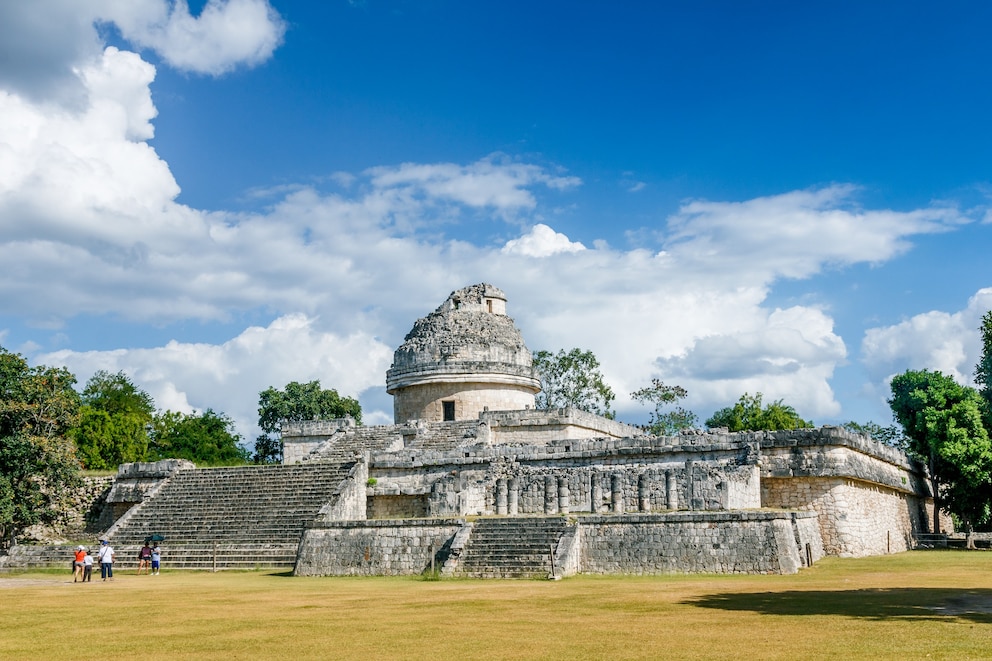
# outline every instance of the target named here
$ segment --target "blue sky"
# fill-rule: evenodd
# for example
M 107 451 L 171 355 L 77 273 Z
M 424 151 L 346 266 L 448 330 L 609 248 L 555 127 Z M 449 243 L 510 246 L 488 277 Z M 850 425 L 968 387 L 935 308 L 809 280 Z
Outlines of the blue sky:
M 458 287 L 485 281 L 500 286 L 531 350 L 582 347 L 598 354 L 622 419 L 640 422 L 647 413 L 626 395 L 656 377 L 689 389 L 688 405 L 703 418 L 749 391 L 784 400 L 816 423 L 888 421 L 887 379 L 909 368 L 938 368 L 969 384 L 979 351 L 977 322 L 992 305 L 990 194 L 992 186 L 990 7 L 979 3 L 688 3 L 231 1 L 209 2 L 43 0 L 0 5 L 0 264 L 0 344 L 38 363 L 67 365 L 84 381 L 95 369 L 125 370 L 166 409 L 226 411 L 251 441 L 259 390 L 313 378 L 361 400 L 369 423 L 391 422 L 391 404 L 382 384 L 394 349 L 412 325 Z

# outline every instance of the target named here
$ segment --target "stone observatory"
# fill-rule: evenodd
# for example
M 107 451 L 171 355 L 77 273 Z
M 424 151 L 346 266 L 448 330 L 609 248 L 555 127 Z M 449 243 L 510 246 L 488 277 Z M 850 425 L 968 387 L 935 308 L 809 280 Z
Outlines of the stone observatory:
M 394 421 L 399 424 L 412 420 L 432 422 L 476 420 L 484 410 L 522 410 L 534 408 L 536 393 L 540 391 L 540 382 L 532 367 L 532 356 L 513 320 L 507 314 L 507 299 L 503 291 L 489 284 L 482 283 L 456 290 L 432 313 L 416 321 L 400 347 L 395 351 L 393 363 L 386 376 L 387 392 L 394 396 Z
M 361 425 L 351 418 L 286 422 L 281 429 L 284 465 L 197 469 L 178 461 L 123 465 L 107 498 L 109 518 L 117 519 L 105 534 L 122 554 L 135 553 L 145 537 L 154 533 L 169 539 L 169 565 L 196 568 L 292 567 L 296 575 L 437 574 L 441 576 L 561 578 L 575 574 L 644 574 L 678 572 L 793 573 L 826 555 L 859 556 L 891 553 L 912 548 L 918 533 L 930 529 L 933 500 L 925 467 L 900 450 L 836 427 L 757 432 L 691 429 L 674 436 L 653 436 L 641 428 L 574 408 L 534 409 L 540 383 L 521 333 L 507 314 L 507 295 L 490 284 L 477 284 L 453 291 L 438 308 L 414 323 L 387 373 L 387 389 L 394 397 L 395 425 Z

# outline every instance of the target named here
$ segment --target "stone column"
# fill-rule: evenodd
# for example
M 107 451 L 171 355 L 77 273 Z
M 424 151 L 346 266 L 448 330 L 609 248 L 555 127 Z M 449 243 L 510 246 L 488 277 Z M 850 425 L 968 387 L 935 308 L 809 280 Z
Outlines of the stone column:
M 694 461 L 688 459 L 685 464 L 686 470 L 687 494 L 687 509 L 691 510 L 695 510 L 695 496 L 694 473 Z
M 642 512 L 647 512 L 651 510 L 650 501 L 650 485 L 648 473 L 641 473 L 638 478 L 638 496 L 639 510 Z
M 598 473 L 593 471 L 591 475 L 590 496 L 590 511 L 594 514 L 598 513 L 602 505 L 603 499 L 603 495 L 602 482 Z
M 510 478 L 508 481 L 508 513 L 510 516 L 514 516 L 518 514 L 519 491 L 519 484 L 517 478 Z
M 545 514 L 556 514 L 558 506 L 558 482 L 554 475 L 549 474 L 545 476 Z
M 558 489 L 558 509 L 561 514 L 568 514 L 570 510 L 570 493 L 567 476 L 560 476 L 557 483 Z
M 677 479 L 673 470 L 668 470 L 665 472 L 666 484 L 666 506 L 668 510 L 678 510 L 678 502 Z
M 614 513 L 621 514 L 624 512 L 623 488 L 623 476 L 620 474 L 613 474 L 611 477 L 611 499 L 612 509 Z
M 496 482 L 496 515 L 507 515 L 508 495 L 507 480 L 504 478 L 498 478 Z

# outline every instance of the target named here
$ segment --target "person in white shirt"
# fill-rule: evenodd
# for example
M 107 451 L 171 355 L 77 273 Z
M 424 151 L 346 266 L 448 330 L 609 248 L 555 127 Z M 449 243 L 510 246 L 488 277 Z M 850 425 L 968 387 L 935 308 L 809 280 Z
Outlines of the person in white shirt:
M 107 540 L 102 540 L 100 550 L 98 554 L 101 565 L 101 576 L 105 582 L 108 578 L 113 581 L 113 573 L 114 551 Z
M 84 558 L 83 578 L 82 579 L 83 582 L 91 582 L 92 574 L 92 570 L 94 562 L 93 557 L 87 552 Z

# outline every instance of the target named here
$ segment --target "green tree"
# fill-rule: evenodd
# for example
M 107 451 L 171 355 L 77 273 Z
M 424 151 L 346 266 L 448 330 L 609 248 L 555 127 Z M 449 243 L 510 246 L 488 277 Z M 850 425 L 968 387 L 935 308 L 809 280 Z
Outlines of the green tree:
M 234 423 L 227 415 L 208 409 L 204 412 L 187 414 L 173 411 L 165 411 L 155 415 L 152 424 L 152 459 L 178 458 L 190 460 L 199 465 L 215 466 L 226 465 L 238 465 L 246 463 L 250 457 L 249 451 L 240 445 L 241 437 L 234 430 Z
M 101 369 L 88 380 L 81 396 L 80 422 L 71 434 L 77 446 L 84 467 L 96 469 L 114 468 L 122 463 L 146 460 L 149 441 L 148 430 L 152 422 L 154 404 L 150 395 L 136 386 L 130 378 L 122 371 L 112 374 Z
M 536 405 L 538 409 L 549 409 L 571 407 L 609 418 L 613 418 L 615 414 L 610 408 L 615 396 L 611 388 L 605 383 L 598 360 L 592 352 L 574 348 L 567 352 L 561 349 L 556 355 L 544 350 L 535 353 L 532 363 L 540 378 L 542 389 L 536 397 Z
M 988 311 L 983 315 L 980 330 L 982 342 L 982 351 L 980 359 L 975 369 L 975 382 L 980 386 L 979 391 L 983 401 L 983 420 L 987 431 L 992 435 L 992 311 Z
M 40 523 L 56 523 L 68 497 L 79 483 L 78 465 L 73 444 L 66 436 L 67 430 L 77 422 L 80 395 L 74 390 L 75 377 L 63 368 L 40 367 L 30 368 L 24 358 L 0 347 L 0 543 L 8 547 L 25 528 Z
M 259 416 L 259 426 L 265 433 L 256 439 L 253 460 L 257 463 L 276 463 L 281 460 L 282 450 L 279 435 L 283 421 L 296 422 L 311 420 L 327 420 L 349 416 L 355 420 L 357 424 L 361 424 L 361 406 L 356 399 L 340 395 L 335 389 L 322 389 L 318 379 L 307 383 L 291 382 L 282 390 L 270 387 L 259 394 L 258 412 Z
M 934 496 L 934 533 L 940 532 L 938 511 L 944 510 L 958 517 L 970 532 L 976 526 L 988 521 L 992 499 L 992 444 L 982 421 L 983 400 L 976 390 L 959 384 L 939 371 L 910 370 L 893 378 L 891 385 L 892 398 L 888 400 L 893 413 L 909 440 L 909 451 L 928 465 Z
M 906 450 L 908 441 L 898 426 L 896 425 L 883 426 L 872 421 L 861 424 L 854 421 L 850 421 L 843 424 L 844 428 L 852 432 L 869 436 L 874 440 L 890 446 Z
M 726 427 L 732 432 L 744 431 L 781 430 L 811 428 L 813 423 L 800 417 L 792 406 L 784 404 L 780 399 L 762 407 L 763 394 L 759 392 L 752 396 L 746 393 L 732 406 L 718 410 L 704 423 L 710 428 Z
M 685 398 L 688 394 L 686 390 L 678 385 L 670 386 L 665 384 L 657 378 L 653 378 L 650 386 L 645 387 L 631 393 L 632 399 L 642 403 L 653 403 L 655 408 L 649 415 L 649 422 L 645 429 L 648 433 L 661 436 L 668 436 L 677 434 L 682 429 L 693 428 L 698 425 L 698 416 L 693 412 L 678 406 L 671 410 L 664 410 L 669 406 Z

